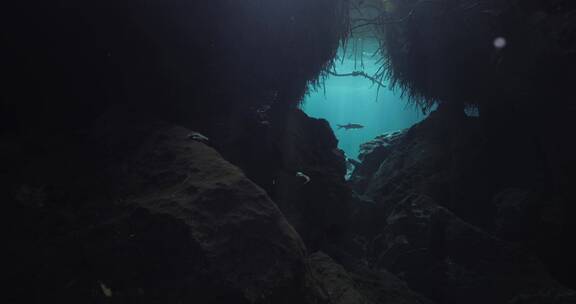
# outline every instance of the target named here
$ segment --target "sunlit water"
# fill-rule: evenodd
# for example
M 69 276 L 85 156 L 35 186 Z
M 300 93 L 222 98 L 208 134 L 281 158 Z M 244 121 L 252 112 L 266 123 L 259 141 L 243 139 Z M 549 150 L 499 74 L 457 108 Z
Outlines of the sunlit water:
M 321 87 L 316 89 L 312 87 L 301 108 L 309 115 L 313 117 L 326 119 L 332 127 L 339 141 L 339 147 L 345 152 L 348 157 L 357 158 L 360 145 L 383 133 L 404 129 L 409 127 L 421 120 L 425 117 L 420 110 L 408 104 L 405 98 L 401 97 L 400 90 L 393 91 L 387 87 L 381 87 L 376 99 L 378 85 L 373 84 L 368 78 L 349 76 L 346 77 L 329 76 L 325 81 L 325 90 Z M 376 44 L 365 42 L 362 51 L 356 54 L 363 54 L 364 67 L 362 69 L 358 56 L 356 60 L 349 53 L 343 61 L 339 60 L 336 65 L 336 71 L 341 74 L 361 70 L 371 75 L 379 69 L 378 57 L 371 57 L 377 48 Z M 360 124 L 365 127 L 361 129 L 338 129 L 337 126 L 349 123 Z M 342 58 L 342 49 L 339 54 Z M 385 80 L 384 84 L 389 86 Z

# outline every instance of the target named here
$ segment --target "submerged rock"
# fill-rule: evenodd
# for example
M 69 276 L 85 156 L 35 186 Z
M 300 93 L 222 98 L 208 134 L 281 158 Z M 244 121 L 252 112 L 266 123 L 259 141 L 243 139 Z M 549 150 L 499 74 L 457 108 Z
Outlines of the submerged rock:
M 351 271 L 351 275 L 355 282 L 359 291 L 360 291 L 369 299 L 374 303 L 414 304 L 433 304 L 434 302 L 409 288 L 405 282 L 393 274 L 383 269 L 372 269 L 362 268 Z
M 301 235 L 310 250 L 317 250 L 321 248 L 322 244 L 347 225 L 349 220 L 351 192 L 344 179 L 346 171 L 344 154 L 337 147 L 337 141 L 327 121 L 308 117 L 303 111 L 298 110 L 289 113 L 284 131 L 276 143 L 281 148 L 280 161 L 282 165 L 273 188 L 273 198 L 290 222 Z M 293 172 L 302 172 L 310 178 L 310 182 L 306 183 L 300 178 L 295 177 Z
M 412 194 L 396 205 L 387 218 L 386 225 L 373 241 L 372 253 L 374 266 L 388 269 L 405 279 L 411 287 L 443 303 L 504 303 L 517 295 L 535 290 L 544 290 L 553 288 L 562 289 L 548 274 L 544 265 L 525 251 L 486 233 L 480 229 L 465 222 L 443 207 L 439 206 L 429 198 Z M 474 295 L 472 300 L 469 295 Z
M 338 142 L 327 121 L 310 117 L 300 110 L 292 109 L 273 116 L 269 127 L 252 127 L 250 132 L 238 134 L 238 138 L 222 145 L 223 155 L 245 171 L 248 177 L 266 190 L 294 228 L 298 231 L 308 248 L 312 251 L 320 250 L 323 243 L 349 223 L 351 191 L 344 178 L 346 169 L 344 153 L 337 146 Z M 254 122 L 245 122 L 249 125 L 255 125 Z
M 560 290 L 556 290 L 552 289 L 550 290 L 546 290 L 535 293 L 531 293 L 527 294 L 519 295 L 509 302 L 509 304 L 569 304 L 576 303 L 576 292 L 572 291 Z
M 402 133 L 384 135 L 365 147 L 376 147 L 371 149 L 365 149 L 364 162 L 354 173 L 358 181 L 353 180 L 352 187 L 359 194 L 368 196 L 381 208 L 390 208 L 410 193 L 418 193 L 431 197 L 438 203 L 457 213 L 467 221 L 479 226 L 489 226 L 494 211 L 485 201 L 490 200 L 495 180 L 486 180 L 479 184 L 479 179 L 487 174 L 486 158 L 480 156 L 485 147 L 485 141 L 480 133 L 477 119 L 467 118 L 463 115 L 455 115 L 451 112 L 435 111 L 428 118 Z M 462 198 L 466 200 L 466 204 L 461 203 Z M 468 193 L 475 193 L 472 197 Z
M 42 234 L 41 242 L 36 245 L 42 266 L 38 271 L 36 286 L 38 296 L 47 301 L 70 302 L 82 299 L 109 298 L 117 302 L 164 303 L 200 302 L 205 303 L 284 303 L 283 298 L 299 288 L 305 269 L 305 248 L 300 238 L 265 192 L 245 176 L 242 171 L 225 160 L 213 149 L 198 141 L 189 139 L 190 130 L 157 122 L 145 126 L 116 125 L 113 129 L 119 131 L 100 138 L 110 148 L 108 157 L 111 161 L 105 167 L 109 189 L 91 189 L 93 201 L 80 201 L 61 209 L 46 210 L 38 229 Z
M 395 143 L 401 136 L 405 134 L 406 130 L 402 130 L 400 131 L 396 131 L 383 134 L 378 136 L 373 140 L 363 144 L 360 147 L 359 159 L 362 161 L 366 161 L 366 157 L 375 158 L 373 159 L 385 157 L 385 150 Z
M 371 141 L 363 144 L 360 147 L 359 159 L 361 162 L 356 166 L 350 179 L 350 182 L 355 190 L 359 192 L 364 192 L 370 183 L 370 179 L 378 169 L 382 160 L 386 158 L 390 154 L 397 143 L 401 140 L 405 133 L 405 130 L 387 133 L 386 133 L 377 137 Z
M 311 270 L 309 276 L 309 280 L 312 286 L 316 286 L 319 294 L 326 299 L 327 303 L 342 304 L 365 303 L 370 303 L 366 297 L 357 290 L 355 282 L 343 267 L 335 262 L 328 256 L 321 252 L 312 254 L 309 258 L 309 262 Z
M 356 194 L 350 239 L 359 241 L 360 254 L 348 249 L 348 254 L 372 269 L 388 270 L 407 282 L 410 288 L 440 303 L 505 303 L 539 298 L 535 294 L 546 294 L 545 299 L 563 299 L 552 303 L 563 303 L 573 291 L 560 285 L 537 256 L 552 249 L 542 250 L 547 244 L 552 245 L 564 222 L 561 215 L 562 205 L 553 197 L 547 196 L 542 183 L 538 154 L 528 136 L 518 136 L 508 144 L 517 146 L 511 151 L 527 151 L 519 156 L 508 151 L 499 153 L 501 148 L 485 138 L 477 119 L 440 109 L 423 121 L 396 137 L 384 135 L 363 146 L 362 164 L 356 168 L 351 184 Z M 523 163 L 533 158 L 535 163 Z M 533 164 L 536 170 L 529 170 Z
M 385 271 L 371 271 L 366 269 L 349 272 L 327 255 L 321 252 L 313 253 L 309 258 L 310 272 L 308 279 L 312 285 L 317 287 L 317 291 L 328 303 L 339 304 L 376 304 L 380 303 L 399 304 L 430 304 L 432 302 L 413 292 L 400 280 L 393 275 Z
M 263 190 L 246 178 L 240 170 L 221 158 L 216 151 L 196 141 L 189 141 L 187 129 L 175 127 L 166 127 L 150 136 L 135 158 L 131 159 L 123 169 L 126 178 L 121 196 L 126 198 L 128 204 L 145 210 L 153 216 L 167 216 L 188 228 L 190 240 L 197 244 L 211 272 L 221 274 L 222 283 L 235 290 L 241 291 L 247 300 L 254 302 L 269 298 L 278 290 L 294 284 L 301 269 L 305 249 L 298 236 Z

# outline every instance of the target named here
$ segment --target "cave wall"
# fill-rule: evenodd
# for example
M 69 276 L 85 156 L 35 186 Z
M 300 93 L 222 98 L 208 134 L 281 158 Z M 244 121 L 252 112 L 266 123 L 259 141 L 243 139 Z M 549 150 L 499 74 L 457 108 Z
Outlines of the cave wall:
M 2 174 L 8 189 L 24 182 L 42 183 L 46 179 L 65 180 L 72 175 L 98 171 L 103 160 L 100 154 L 102 147 L 95 145 L 90 135 L 98 118 L 111 114 L 123 116 L 128 120 L 148 116 L 188 127 L 205 135 L 228 156 L 237 155 L 235 148 L 249 140 L 257 141 L 262 134 L 252 128 L 254 124 L 260 125 L 264 114 L 275 120 L 275 136 L 282 132 L 285 125 L 284 110 L 297 106 L 309 82 L 315 81 L 321 72 L 331 61 L 341 40 L 347 33 L 347 5 L 342 1 L 201 1 L 171 1 L 159 3 L 126 0 L 122 1 L 34 1 L 6 4 L 2 12 L 2 72 L 6 81 L 1 92 L 2 156 L 4 163 Z M 247 161 L 238 156 L 236 161 L 247 170 L 255 170 L 261 163 Z M 276 110 L 263 113 L 271 107 Z
M 179 1 L 125 1 L 35 1 L 7 3 L 2 10 L 2 73 L 6 81 L 1 89 L 1 197 L 11 238 L 7 250 L 13 265 L 6 270 L 12 278 L 10 300 L 18 304 L 56 300 L 61 301 L 172 303 L 196 301 L 206 303 L 305 303 L 310 283 L 306 283 L 306 245 L 265 191 L 251 180 L 264 181 L 252 172 L 266 163 L 244 158 L 237 150 L 237 143 L 265 151 L 273 135 L 286 133 L 286 121 L 282 112 L 297 107 L 308 83 L 315 81 L 329 64 L 347 30 L 347 8 L 344 1 Z M 269 108 L 275 134 L 252 133 L 254 124 L 260 129 Z M 274 150 L 270 170 L 291 157 Z M 330 159 L 338 175 L 344 161 L 336 155 Z M 330 131 L 321 123 L 311 129 L 330 135 Z M 291 179 L 302 166 L 292 165 L 288 174 Z M 310 120 L 302 112 L 294 112 L 304 123 Z M 335 149 L 334 140 L 320 149 Z M 198 131 L 209 138 L 208 142 L 194 134 Z M 215 148 L 242 168 L 229 163 Z M 283 260 L 284 269 L 271 265 Z M 312 291 L 309 302 L 319 302 Z M 346 189 L 342 178 L 333 177 Z
M 572 250 L 568 241 L 573 234 L 570 228 L 571 201 L 555 190 L 558 185 L 542 150 L 532 134 L 520 129 L 509 129 L 499 138 L 507 142 L 496 141 L 495 136 L 487 136 L 478 117 L 468 117 L 447 107 L 441 106 L 423 121 L 405 131 L 382 135 L 362 146 L 361 163 L 355 170 L 350 181 L 357 198 L 352 217 L 349 242 L 357 245 L 348 247 L 346 253 L 372 268 L 388 270 L 404 279 L 410 288 L 440 303 L 523 303 L 527 301 L 540 301 L 544 303 L 571 303 L 576 297 L 572 276 L 573 264 L 567 254 Z
M 479 217 L 491 218 L 490 211 L 477 213 L 476 207 L 481 201 L 489 208 L 497 209 L 488 197 L 480 198 L 486 193 L 492 196 L 508 187 L 526 189 L 536 192 L 540 203 L 553 209 L 559 207 L 568 218 L 574 215 L 574 192 L 570 186 L 575 179 L 576 145 L 570 139 L 575 128 L 572 117 L 576 114 L 573 104 L 575 97 L 571 74 L 576 62 L 574 39 L 576 31 L 574 2 L 564 0 L 550 1 L 393 1 L 377 4 L 383 14 L 373 22 L 380 31 L 384 46 L 382 53 L 387 60 L 389 71 L 388 77 L 396 87 L 405 89 L 415 103 L 426 109 L 435 103 L 456 108 L 460 113 L 463 105 L 477 107 L 479 112 L 478 131 L 469 145 L 477 150 L 469 153 L 470 160 L 462 160 L 469 174 L 451 182 L 451 191 L 462 189 L 463 193 L 475 192 L 479 194 L 470 205 L 448 207 L 465 218 L 469 214 L 478 219 L 477 225 L 483 225 Z M 557 218 L 563 236 L 541 236 L 537 223 L 523 232 L 540 241 L 536 249 L 560 279 L 574 287 L 571 277 L 574 267 L 569 257 L 575 253 L 563 242 L 576 233 L 573 223 Z M 474 191 L 474 182 L 467 186 L 461 183 L 467 178 L 486 188 Z M 460 155 L 449 146 L 439 150 L 448 155 Z M 494 41 L 499 38 L 505 38 L 506 44 L 497 46 Z M 465 124 L 453 128 L 466 129 Z M 412 189 L 419 189 L 417 183 Z
M 347 291 L 346 296 L 375 302 L 397 296 L 402 303 L 430 303 L 402 283 L 438 301 L 465 302 L 472 293 L 481 294 L 475 301 L 526 301 L 557 296 L 558 301 L 570 301 L 575 295 L 556 283 L 555 278 L 570 285 L 572 252 L 568 245 L 575 230 L 572 222 L 558 219 L 574 215 L 574 158 L 571 80 L 559 76 L 574 64 L 573 53 L 545 53 L 523 74 L 514 68 L 535 53 L 517 57 L 494 79 L 484 70 L 485 57 L 470 69 L 463 63 L 487 46 L 469 50 L 478 44 L 458 43 L 459 56 L 449 56 L 450 46 L 460 38 L 478 38 L 460 33 L 433 40 L 447 27 L 417 26 L 408 27 L 413 48 L 401 62 L 411 63 L 404 86 L 456 106 L 438 113 L 408 133 L 383 140 L 396 148 L 371 159 L 366 178 L 353 209 L 351 204 L 353 194 L 344 182 L 344 158 L 326 121 L 313 119 L 295 109 L 308 83 L 315 80 L 329 64 L 348 28 L 345 1 L 171 1 L 160 3 L 129 1 L 54 1 L 10 3 L 2 11 L 2 71 L 6 80 L 1 91 L 2 202 L 12 238 L 8 248 L 13 303 L 45 300 L 110 302 L 106 289 L 113 289 L 116 302 L 145 301 L 179 302 L 204 300 L 208 303 L 327 303 L 335 296 L 328 291 Z M 519 12 L 546 16 L 544 24 L 570 31 L 571 22 L 556 24 L 565 14 L 554 7 L 572 8 L 565 0 L 549 7 L 531 0 Z M 515 251 L 517 241 L 535 251 L 553 271 L 553 278 L 527 253 Z M 460 103 L 478 103 L 481 118 L 471 121 L 461 113 Z M 518 21 L 507 7 L 498 20 Z M 562 50 L 571 50 L 570 35 L 558 41 Z M 544 210 L 545 222 L 534 225 L 534 212 Z M 326 250 L 333 259 L 319 253 L 308 259 L 306 250 Z M 489 259 L 489 269 L 476 266 L 473 261 Z M 426 73 L 431 66 L 443 72 L 437 78 Z M 298 173 L 307 174 L 311 182 L 305 182 Z M 418 40 L 423 34 L 433 34 L 430 39 Z
M 571 88 L 567 84 L 565 74 L 574 68 L 574 4 L 570 1 L 459 1 L 400 1 L 392 0 L 381 6 L 382 15 L 374 22 L 379 29 L 385 46 L 382 53 L 388 61 L 390 78 L 394 84 L 406 89 L 417 104 L 424 105 L 437 101 L 478 105 L 495 105 L 516 102 L 519 97 L 526 103 L 527 98 L 531 104 L 537 102 L 534 94 L 556 92 L 571 93 Z M 503 38 L 503 45 L 495 44 L 498 38 Z M 562 104 L 560 100 L 550 103 Z
M 167 119 L 191 122 L 197 119 L 196 128 L 208 123 L 214 116 L 276 101 L 297 104 L 304 91 L 306 83 L 315 80 L 334 55 L 339 42 L 346 34 L 347 7 L 342 2 L 318 1 L 181 1 L 157 2 L 127 1 L 38 1 L 10 4 L 3 9 L 4 71 L 9 80 L 2 93 L 6 127 L 12 122 L 23 128 L 38 124 L 40 130 L 53 128 L 61 132 L 72 126 L 78 128 L 111 105 L 127 105 L 133 109 L 143 109 L 163 115 Z

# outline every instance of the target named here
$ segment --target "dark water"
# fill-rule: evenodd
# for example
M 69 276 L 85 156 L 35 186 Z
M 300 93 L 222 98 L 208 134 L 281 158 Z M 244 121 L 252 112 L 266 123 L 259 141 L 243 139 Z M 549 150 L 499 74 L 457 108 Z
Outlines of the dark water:
M 334 131 L 339 141 L 339 147 L 345 151 L 348 157 L 357 158 L 360 145 L 383 133 L 407 128 L 425 118 L 420 110 L 408 104 L 406 98 L 402 97 L 400 90 L 393 90 L 388 87 L 381 87 L 377 94 L 378 86 L 367 78 L 348 76 L 344 77 L 336 76 L 329 76 L 325 82 L 325 88 L 311 88 L 302 108 L 310 116 L 328 120 Z M 354 71 L 363 71 L 370 75 L 374 74 L 380 66 L 379 55 L 372 56 L 377 47 L 376 41 L 366 40 L 362 45 L 362 50 L 358 50 L 356 58 L 350 49 L 354 48 L 349 44 L 344 60 L 337 60 L 335 68 L 338 73 L 342 74 Z M 349 123 L 360 124 L 365 127 L 361 129 L 338 129 L 337 126 Z M 341 47 L 338 56 L 342 58 L 343 52 Z M 388 86 L 388 82 L 384 79 L 384 84 Z M 362 54 L 362 61 L 358 58 Z

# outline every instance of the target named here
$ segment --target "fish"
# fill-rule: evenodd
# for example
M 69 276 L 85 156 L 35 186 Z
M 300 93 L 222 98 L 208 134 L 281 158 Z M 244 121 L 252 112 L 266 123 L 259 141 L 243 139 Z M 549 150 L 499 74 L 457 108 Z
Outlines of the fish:
M 343 128 L 347 130 L 352 129 L 359 129 L 364 128 L 364 126 L 359 124 L 355 124 L 349 123 L 345 125 L 337 125 L 338 129 L 342 129 Z
M 108 287 L 101 282 L 99 282 L 100 284 L 101 289 L 103 294 L 107 297 L 112 297 L 112 289 Z
M 305 184 L 309 183 L 311 179 L 310 178 L 310 177 L 301 172 L 297 172 L 296 174 L 296 178 L 297 177 L 304 179 L 304 184 Z
M 196 132 L 190 132 L 187 137 L 192 140 L 202 142 L 208 142 L 209 140 L 209 138 L 205 136 L 200 133 Z

